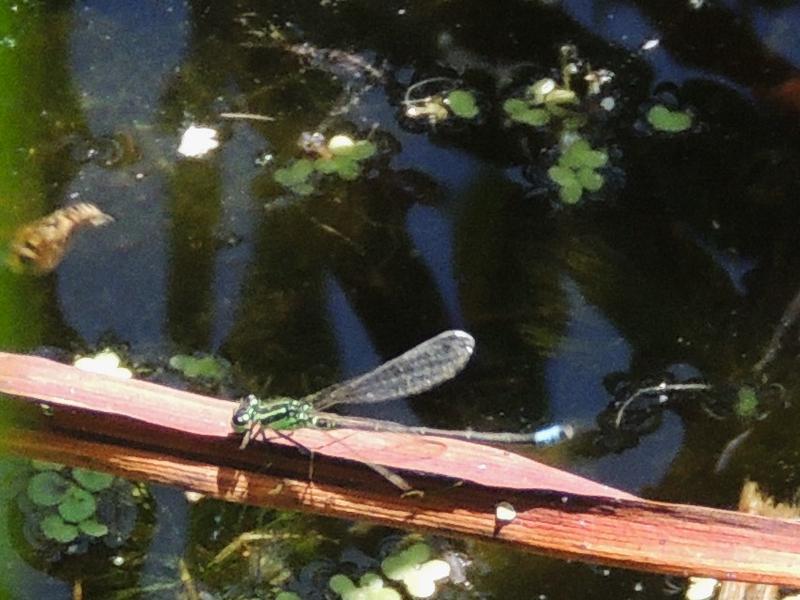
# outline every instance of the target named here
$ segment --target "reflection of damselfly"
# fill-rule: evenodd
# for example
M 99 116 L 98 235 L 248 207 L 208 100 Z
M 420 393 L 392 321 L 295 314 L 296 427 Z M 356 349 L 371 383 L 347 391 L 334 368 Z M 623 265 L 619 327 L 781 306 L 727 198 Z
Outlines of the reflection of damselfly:
M 232 422 L 235 430 L 245 434 L 241 447 L 246 446 L 252 436 L 260 429 L 289 430 L 306 427 L 325 428 L 344 427 L 354 429 L 431 435 L 496 443 L 519 443 L 539 445 L 547 445 L 572 437 L 572 427 L 557 425 L 529 433 L 463 431 L 409 426 L 382 420 L 345 416 L 322 411 L 339 404 L 372 404 L 415 395 L 426 391 L 452 378 L 465 367 L 474 349 L 474 338 L 464 331 L 452 330 L 441 333 L 371 371 L 342 383 L 333 385 L 301 399 L 281 397 L 262 400 L 252 395 L 243 398 L 233 416 Z

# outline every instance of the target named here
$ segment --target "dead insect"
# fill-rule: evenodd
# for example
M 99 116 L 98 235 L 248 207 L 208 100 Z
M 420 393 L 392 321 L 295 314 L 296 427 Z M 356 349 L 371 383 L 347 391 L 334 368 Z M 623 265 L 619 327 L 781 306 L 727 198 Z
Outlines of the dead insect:
M 36 274 L 46 274 L 56 268 L 63 258 L 69 246 L 69 242 L 76 230 L 86 226 L 98 227 L 114 221 L 112 217 L 104 213 L 92 203 L 79 203 L 55 211 L 41 218 L 20 227 L 13 236 L 7 261 L 8 267 L 17 272 L 30 272 Z

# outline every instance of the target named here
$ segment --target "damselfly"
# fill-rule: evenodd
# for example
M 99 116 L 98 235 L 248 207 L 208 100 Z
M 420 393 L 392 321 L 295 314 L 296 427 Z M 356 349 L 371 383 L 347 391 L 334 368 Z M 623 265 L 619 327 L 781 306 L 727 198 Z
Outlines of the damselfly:
M 571 426 L 556 425 L 529 433 L 489 432 L 440 429 L 403 425 L 395 422 L 334 414 L 324 410 L 339 404 L 371 404 L 416 395 L 431 389 L 451 379 L 463 369 L 472 354 L 475 342 L 471 335 L 463 331 L 451 330 L 443 332 L 367 373 L 344 382 L 330 386 L 301 399 L 280 397 L 263 400 L 253 395 L 243 398 L 233 415 L 232 422 L 235 431 L 245 434 L 241 447 L 245 447 L 254 433 L 261 429 L 288 430 L 306 427 L 327 428 L 345 427 L 353 429 L 433 435 L 461 439 L 505 444 L 516 443 L 547 445 L 572 437 Z

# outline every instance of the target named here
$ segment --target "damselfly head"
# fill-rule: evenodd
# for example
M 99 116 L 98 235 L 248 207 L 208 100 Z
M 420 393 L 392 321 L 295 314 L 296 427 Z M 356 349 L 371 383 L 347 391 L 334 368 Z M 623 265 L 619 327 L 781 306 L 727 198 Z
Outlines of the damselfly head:
M 235 431 L 239 433 L 245 432 L 252 426 L 255 421 L 255 417 L 261 402 L 256 396 L 251 394 L 241 399 L 238 407 L 234 412 L 232 418 L 232 425 Z

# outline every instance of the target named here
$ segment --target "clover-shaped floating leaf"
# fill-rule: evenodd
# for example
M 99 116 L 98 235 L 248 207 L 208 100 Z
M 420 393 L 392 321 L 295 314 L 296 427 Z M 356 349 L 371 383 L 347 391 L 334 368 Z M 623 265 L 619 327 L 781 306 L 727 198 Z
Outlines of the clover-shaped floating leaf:
M 550 122 L 551 115 L 547 110 L 539 108 L 531 108 L 526 101 L 516 98 L 512 98 L 505 101 L 503 105 L 504 110 L 512 121 L 534 126 L 543 126 Z
M 450 567 L 447 562 L 440 560 L 429 560 L 431 552 L 430 547 L 423 543 L 418 543 L 397 554 L 387 557 L 380 566 L 388 579 L 396 581 L 402 581 L 410 595 L 416 598 L 429 598 L 436 592 L 436 581 L 446 578 L 450 575 Z
M 736 414 L 741 418 L 746 419 L 751 418 L 756 416 L 759 400 L 755 389 L 749 386 L 742 386 L 737 393 L 737 400 L 734 407 Z
M 602 151 L 592 149 L 588 141 L 581 138 L 571 144 L 564 152 L 559 161 L 559 165 L 575 169 L 582 167 L 586 167 L 594 169 L 604 166 L 608 160 L 608 155 Z
M 78 524 L 78 529 L 83 533 L 91 537 L 101 537 L 107 534 L 109 531 L 108 527 L 104 524 L 92 518 L 82 520 Z
M 344 600 L 402 600 L 400 595 L 395 589 L 384 587 L 384 580 L 375 573 L 367 573 L 359 579 L 359 584 L 357 587 L 347 576 L 340 574 L 334 575 L 329 581 L 329 588 L 337 594 Z
M 33 476 L 28 483 L 27 490 L 27 496 L 36 504 L 40 506 L 55 506 L 65 499 L 70 490 L 74 486 L 69 481 L 54 471 L 44 471 Z
M 94 513 L 96 508 L 96 503 L 95 499 L 91 493 L 73 484 L 70 488 L 66 496 L 58 505 L 58 512 L 65 521 L 77 523 L 86 519 Z
M 577 180 L 581 185 L 582 187 L 589 191 L 594 192 L 599 191 L 603 186 L 605 182 L 604 176 L 589 167 L 580 167 L 576 173 Z
M 315 161 L 314 166 L 319 172 L 326 174 L 336 174 L 341 178 L 348 181 L 357 179 L 360 174 L 360 168 L 357 161 L 350 156 L 335 156 L 332 158 L 320 158 Z
M 657 104 L 649 109 L 646 115 L 647 120 L 654 129 L 665 132 L 676 133 L 684 131 L 688 129 L 692 126 L 692 115 L 685 111 L 674 111 L 661 104 Z
M 74 525 L 66 523 L 58 514 L 53 514 L 44 518 L 39 524 L 40 529 L 44 535 L 48 538 L 61 543 L 68 543 L 77 538 L 79 533 L 78 528 Z
M 85 489 L 91 491 L 96 492 L 110 487 L 114 480 L 114 476 L 110 474 L 79 468 L 72 468 L 72 477 Z
M 574 170 L 556 165 L 548 169 L 548 176 L 559 185 L 559 195 L 562 201 L 566 204 L 574 204 L 578 202 L 582 196 L 583 192 L 583 187 L 578 178 L 577 174 Z
M 273 177 L 276 182 L 298 194 L 303 195 L 307 195 L 313 192 L 313 186 L 308 180 L 314 169 L 314 163 L 308 159 L 299 159 L 287 167 L 275 171 Z
M 451 91 L 446 97 L 445 102 L 456 117 L 467 119 L 474 119 L 479 113 L 479 111 L 474 94 L 468 91 L 459 89 Z
M 196 357 L 188 355 L 177 354 L 169 359 L 169 367 L 182 372 L 187 378 L 194 379 L 200 378 L 218 382 L 225 378 L 230 368 L 230 364 L 223 359 L 211 356 Z

